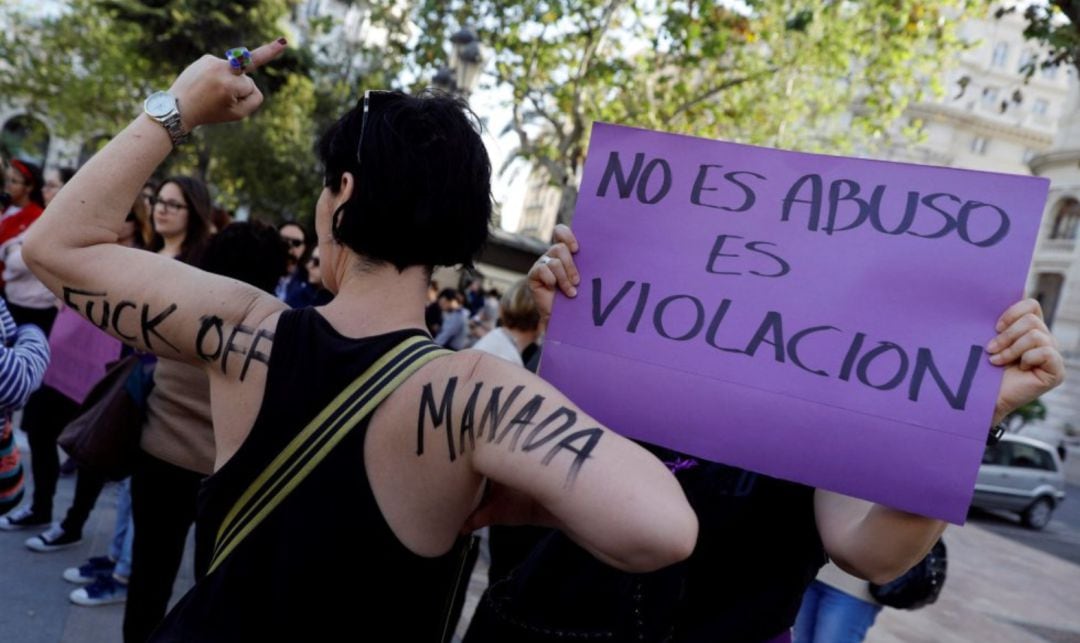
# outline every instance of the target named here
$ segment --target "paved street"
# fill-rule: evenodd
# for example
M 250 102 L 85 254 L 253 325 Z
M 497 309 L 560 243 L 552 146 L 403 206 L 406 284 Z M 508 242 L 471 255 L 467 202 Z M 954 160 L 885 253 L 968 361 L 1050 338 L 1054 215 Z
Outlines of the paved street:
M 0 620 L 0 643 L 120 643 L 123 605 L 115 605 L 91 608 L 75 606 L 67 600 L 70 592 L 77 587 L 65 581 L 61 576 L 65 568 L 82 564 L 88 557 L 106 554 L 114 525 L 117 485 L 108 485 L 102 494 L 84 530 L 84 541 L 72 549 L 45 554 L 32 552 L 24 547 L 23 542 L 38 531 L 0 532 Z M 75 477 L 61 478 L 55 502 L 54 518 L 59 518 L 70 505 L 75 485 Z M 181 568 L 173 598 L 177 600 L 192 583 L 191 543 L 189 538 L 188 554 Z M 25 434 L 17 430 L 16 434 L 21 450 L 26 453 Z
M 1008 512 L 992 512 L 973 510 L 969 516 L 969 521 L 995 533 L 1063 559 L 1080 565 L 1080 445 L 1070 447 L 1070 453 L 1065 461 L 1066 487 L 1066 501 L 1055 509 L 1051 523 L 1042 531 L 1029 530 L 1021 525 L 1017 516 Z M 1059 438 L 1053 433 L 1046 432 L 1030 436 L 1055 444 Z
M 1080 485 L 1067 485 L 1067 500 L 1056 509 L 1051 523 L 1042 531 L 1037 531 L 1026 528 L 1021 525 L 1017 516 L 1008 512 L 992 512 L 973 510 L 969 516 L 969 520 L 983 528 L 1003 536 L 1071 562 L 1080 564 Z

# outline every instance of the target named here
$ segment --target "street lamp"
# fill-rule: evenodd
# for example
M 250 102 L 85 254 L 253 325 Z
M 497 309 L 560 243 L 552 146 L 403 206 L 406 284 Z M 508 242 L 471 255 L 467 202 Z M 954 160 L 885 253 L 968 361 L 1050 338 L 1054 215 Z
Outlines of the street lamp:
M 484 56 L 476 33 L 472 28 L 464 27 L 452 35 L 450 39 L 453 51 L 449 67 L 442 67 L 434 76 L 432 82 L 435 87 L 451 93 L 455 93 L 467 98 L 475 87 L 484 63 Z

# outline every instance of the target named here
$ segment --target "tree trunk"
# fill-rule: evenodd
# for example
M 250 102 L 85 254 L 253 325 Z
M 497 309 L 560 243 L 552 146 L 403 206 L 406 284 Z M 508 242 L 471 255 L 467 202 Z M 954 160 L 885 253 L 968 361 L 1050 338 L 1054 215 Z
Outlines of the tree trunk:
M 578 187 L 571 185 L 564 185 L 561 190 L 561 197 L 556 222 L 558 224 L 570 225 L 574 214 L 578 193 Z

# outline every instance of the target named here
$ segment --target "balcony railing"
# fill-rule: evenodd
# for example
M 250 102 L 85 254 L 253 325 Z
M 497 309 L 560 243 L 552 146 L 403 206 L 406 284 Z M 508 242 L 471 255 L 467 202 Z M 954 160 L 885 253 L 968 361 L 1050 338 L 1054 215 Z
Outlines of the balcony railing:
M 1076 246 L 1076 239 L 1070 239 L 1058 238 L 1056 239 L 1046 239 L 1041 243 L 1038 251 L 1059 254 L 1072 254 Z

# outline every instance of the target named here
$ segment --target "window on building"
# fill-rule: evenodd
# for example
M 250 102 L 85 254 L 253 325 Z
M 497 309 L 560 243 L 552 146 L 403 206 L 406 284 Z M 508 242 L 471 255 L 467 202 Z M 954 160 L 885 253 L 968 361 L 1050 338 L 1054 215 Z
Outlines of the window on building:
M 1076 239 L 1078 229 L 1080 229 L 1080 202 L 1070 198 L 1062 201 L 1058 206 L 1050 236 L 1051 239 Z
M 972 153 L 980 155 L 985 155 L 987 151 L 989 142 L 987 138 L 979 136 L 977 136 L 972 139 L 971 148 L 970 147 Z
M 1056 77 L 1058 70 L 1058 66 L 1048 66 L 1042 68 L 1040 73 L 1044 78 L 1049 79 L 1053 79 Z
M 989 86 L 984 88 L 982 94 L 982 102 L 984 106 L 989 109 L 996 109 L 998 106 L 999 88 Z
M 1020 55 L 1018 67 L 1018 72 L 1022 73 L 1026 73 L 1029 67 L 1033 66 L 1035 63 L 1036 57 L 1034 52 L 1030 50 L 1025 50 Z
M 1036 287 L 1033 296 L 1042 306 L 1045 322 L 1049 328 L 1053 327 L 1057 308 L 1061 297 L 1064 281 L 1064 275 L 1059 273 L 1039 273 L 1036 280 Z
M 991 63 L 993 67 L 1004 68 L 1007 62 L 1009 50 L 1008 43 L 1000 42 L 995 45 L 993 50 Z
M 1044 116 L 1048 115 L 1049 103 L 1046 99 L 1039 98 L 1035 100 L 1032 105 L 1032 112 L 1037 115 Z

